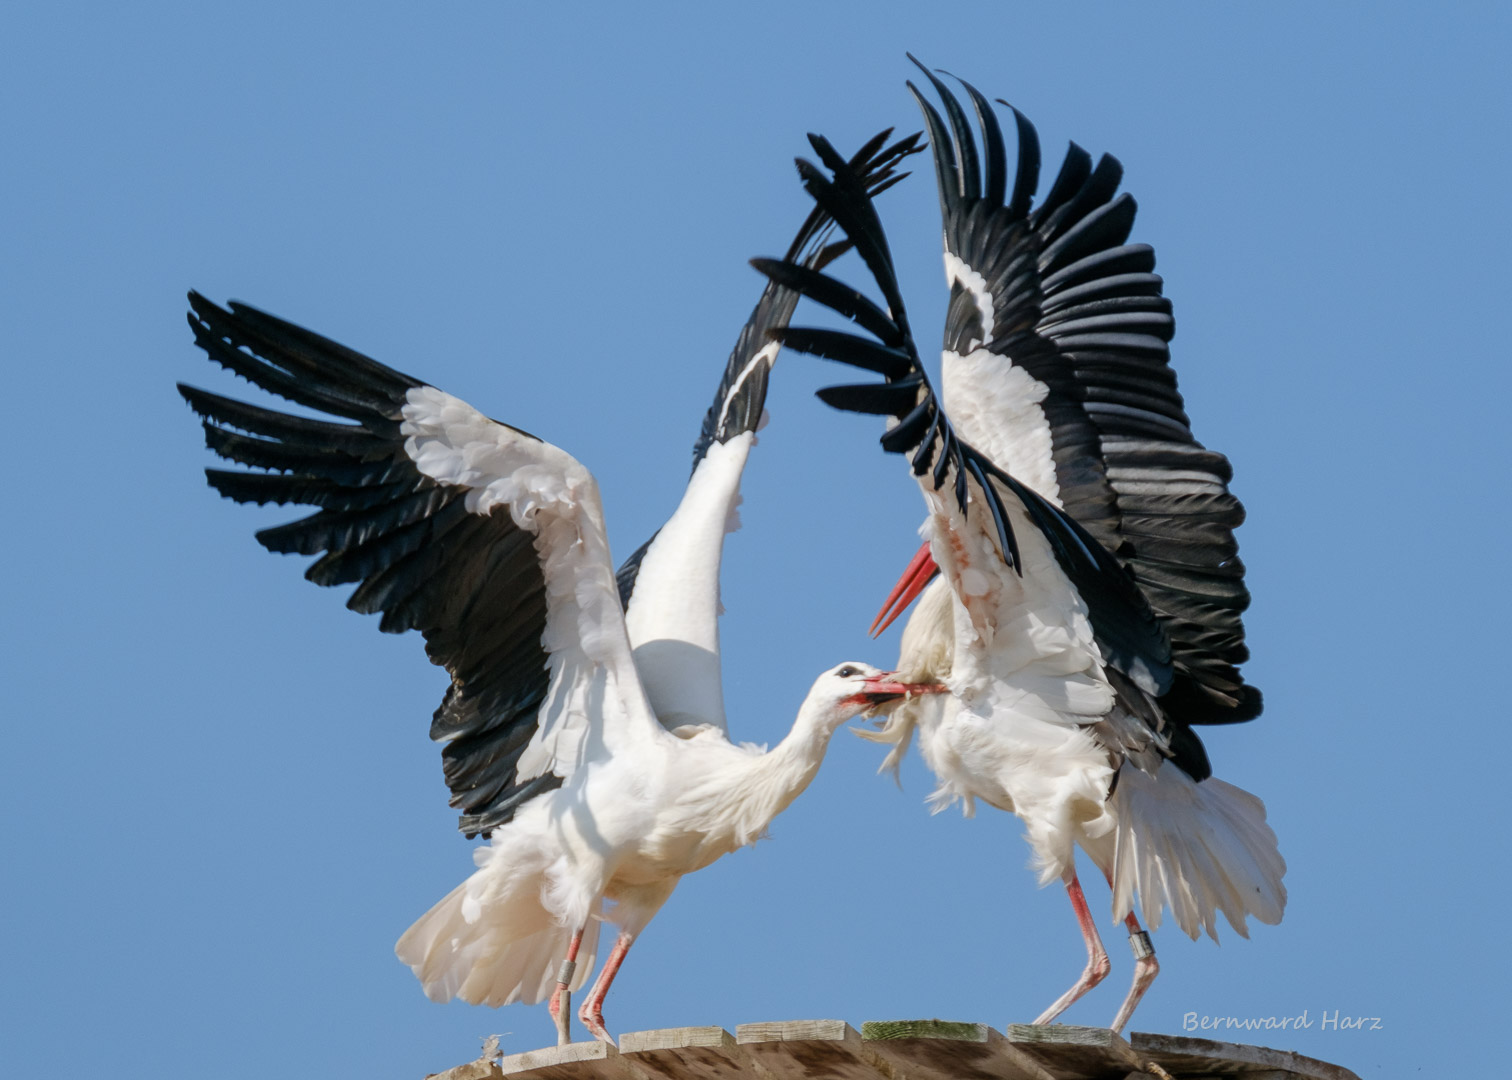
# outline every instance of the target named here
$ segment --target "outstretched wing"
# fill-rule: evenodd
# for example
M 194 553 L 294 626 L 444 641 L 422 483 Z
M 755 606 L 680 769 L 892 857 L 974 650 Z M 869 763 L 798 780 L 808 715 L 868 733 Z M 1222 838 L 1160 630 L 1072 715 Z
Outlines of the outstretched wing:
M 1193 437 L 1168 357 L 1174 324 L 1149 245 L 1127 243 L 1137 207 L 1130 194 L 1117 194 L 1123 167 L 1107 154 L 1097 164 L 1074 142 L 1045 200 L 1032 209 L 1041 158 L 1034 126 L 1010 105 L 1017 133 L 1017 159 L 1010 191 L 1004 140 L 992 107 L 975 88 L 963 82 L 983 138 L 980 152 L 964 109 L 937 77 L 924 69 L 941 99 L 950 127 L 910 82 L 928 125 L 940 192 L 947 276 L 951 287 L 942 366 L 943 399 L 963 436 L 1000 466 L 1060 505 L 1127 568 L 1162 621 L 1171 642 L 1176 678 L 1161 707 L 1189 725 L 1249 720 L 1261 712 L 1261 694 L 1245 683 L 1237 666 L 1247 658 L 1241 615 L 1249 601 L 1233 531 L 1243 520 L 1243 507 L 1227 488 L 1232 469 L 1223 455 L 1205 448 Z
M 726 364 L 712 402 L 704 418 L 692 452 L 692 472 L 696 474 L 713 446 L 726 444 L 740 435 L 757 430 L 761 423 L 770 373 L 780 348 L 771 333 L 787 326 L 800 296 L 796 292 L 769 281 L 742 328 Z M 920 132 L 885 146 L 894 129 L 889 128 L 872 137 L 849 161 L 874 198 L 910 175 L 896 171 L 902 160 L 922 150 Z M 848 238 L 830 243 L 835 223 L 821 206 L 816 205 L 800 227 L 784 259 L 820 270 L 852 247 Z M 653 536 L 624 561 L 617 574 L 622 601 L 628 610 L 646 551 L 657 538 Z
M 1107 662 L 1159 694 L 1168 689 L 1171 677 L 1169 644 L 1151 609 L 1120 564 L 1072 517 L 959 437 L 939 403 L 920 362 L 882 227 L 869 197 L 846 162 L 821 137 L 811 136 L 811 142 L 833 179 L 810 162 L 798 162 L 806 189 L 850 237 L 881 291 L 885 308 L 830 276 L 793 263 L 761 259 L 752 262 L 768 276 L 847 317 L 872 337 L 841 331 L 793 327 L 775 334 L 787 346 L 882 374 L 884 383 L 832 387 L 819 391 L 820 398 L 839 409 L 890 416 L 895 420 L 881 440 L 885 451 L 910 455 L 913 473 L 927 492 L 946 492 L 961 513 L 993 537 L 1006 562 L 1017 571 L 1023 569 L 1009 511 L 1010 502 L 1045 536 L 1058 565 L 1086 602 L 1094 635 Z
M 257 539 L 271 551 L 319 556 L 304 575 L 318 585 L 358 584 L 346 606 L 363 613 L 380 613 L 383 632 L 422 631 L 431 661 L 446 668 L 453 680 L 432 721 L 431 737 L 443 743 L 444 772 L 464 833 L 475 836 L 507 822 L 524 802 L 559 785 L 583 762 L 659 732 L 635 675 L 614 580 L 596 484 L 587 470 L 567 453 L 518 429 L 490 420 L 461 400 L 295 325 L 235 302 L 226 310 L 191 292 L 189 321 L 197 343 L 214 361 L 264 390 L 354 424 L 296 417 L 180 384 L 180 392 L 203 421 L 207 445 L 221 457 L 257 471 L 206 469 L 211 487 L 239 502 L 305 504 L 319 508 L 306 518 L 258 532 Z
M 763 414 L 769 375 L 779 349 L 769 332 L 787 325 L 799 296 L 774 282 L 768 283 L 739 336 L 694 447 L 693 473 L 675 514 L 619 570 L 618 581 L 637 667 L 655 712 L 665 727 L 711 724 L 726 730 L 718 634 L 720 568 L 725 535 L 735 527 L 743 470 Z M 896 166 L 920 148 L 917 134 L 886 147 L 890 129 L 871 139 L 849 162 L 874 196 L 903 178 Z M 822 207 L 814 206 L 789 249 L 787 258 L 809 267 L 823 267 L 850 247 L 848 240 L 828 243 L 834 224 Z
M 787 326 L 799 300 L 799 294 L 770 280 L 739 335 L 693 451 L 695 470 L 711 445 L 757 429 L 764 408 L 767 380 L 779 347 L 771 332 Z M 896 172 L 899 163 L 922 149 L 920 132 L 885 146 L 893 129 L 889 128 L 875 135 L 847 163 L 873 199 L 910 175 Z M 853 246 L 847 237 L 830 244 L 835 222 L 823 207 L 816 204 L 789 247 L 785 259 L 820 271 Z

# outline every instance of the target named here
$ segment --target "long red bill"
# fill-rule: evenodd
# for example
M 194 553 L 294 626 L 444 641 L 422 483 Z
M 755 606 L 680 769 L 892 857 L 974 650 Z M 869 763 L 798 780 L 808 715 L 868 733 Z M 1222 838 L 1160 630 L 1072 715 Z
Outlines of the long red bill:
M 851 703 L 860 706 L 879 706 L 906 697 L 930 694 L 948 693 L 948 687 L 938 683 L 908 683 L 895 681 L 896 672 L 887 672 L 864 682 L 862 692 L 850 699 Z
M 907 608 L 932 579 L 938 568 L 932 557 L 930 544 L 926 541 L 918 550 L 871 625 L 870 636 L 876 637 L 886 630 Z
M 865 692 L 871 694 L 903 696 L 944 693 L 948 692 L 948 687 L 940 683 L 907 683 L 892 681 L 885 678 L 874 679 L 863 683 Z

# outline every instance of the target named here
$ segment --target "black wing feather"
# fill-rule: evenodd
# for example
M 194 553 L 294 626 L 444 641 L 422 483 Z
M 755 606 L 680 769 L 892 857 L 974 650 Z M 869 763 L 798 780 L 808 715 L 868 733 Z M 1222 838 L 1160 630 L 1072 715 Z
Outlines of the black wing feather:
M 1017 571 L 1022 566 L 1004 496 L 1018 499 L 1050 540 L 1055 557 L 1088 602 L 1093 629 L 1110 660 L 1128 670 L 1143 670 L 1162 688 L 1170 682 L 1170 648 L 1158 621 L 1124 568 L 1063 511 L 1047 502 L 958 438 L 940 406 L 913 345 L 886 244 L 867 241 L 874 257 L 868 262 L 888 303 L 891 324 L 876 335 L 908 358 L 908 370 L 885 376 L 885 383 L 825 388 L 818 392 L 821 399 L 842 410 L 893 415 L 899 422 L 882 437 L 882 446 L 890 452 L 911 454 L 914 474 L 928 473 L 936 491 L 949 481 L 959 508 L 965 513 L 970 499 L 978 497 L 988 510 L 1004 560 Z M 840 163 L 830 165 L 837 175 L 829 182 L 812 163 L 799 165 L 807 189 L 841 222 L 875 222 L 875 212 Z M 832 280 L 817 286 L 815 274 L 800 280 L 788 274 L 805 295 L 819 303 L 854 292 Z M 870 357 L 859 342 L 848 351 L 833 348 L 833 330 L 822 338 L 828 357 L 873 371 L 875 365 L 851 359 L 851 355 Z M 782 343 L 801 350 L 816 340 L 811 329 L 791 328 L 772 332 Z M 948 192 L 941 195 L 947 208 L 954 202 Z M 842 205 L 848 200 L 866 205 Z
M 939 79 L 920 65 L 944 103 L 945 118 L 910 83 L 932 141 L 947 248 L 981 276 L 994 302 L 989 327 L 973 294 L 956 285 L 947 316 L 945 347 L 962 354 L 981 346 L 998 353 L 1048 387 L 1042 407 L 1049 423 L 1062 510 L 1031 492 L 1017 491 L 1091 609 L 1095 630 L 1115 667 L 1143 663 L 1156 669 L 1162 709 L 1179 733 L 1170 741 L 1177 763 L 1199 779 L 1209 774 L 1202 746 L 1187 725 L 1250 719 L 1261 709 L 1259 693 L 1245 684 L 1236 667 L 1246 656 L 1240 615 L 1249 601 L 1232 531 L 1244 517 L 1242 507 L 1226 489 L 1232 473 L 1226 460 L 1194 439 L 1168 356 L 1175 325 L 1148 245 L 1128 243 L 1137 207 L 1132 197 L 1117 194 L 1123 166 L 1109 155 L 1097 161 L 1073 142 L 1043 203 L 1031 209 L 1041 159 L 1037 133 L 1015 108 L 1019 158 L 1008 203 L 999 127 L 978 91 L 966 83 L 984 139 L 985 157 L 980 157 L 964 112 Z M 890 452 L 912 451 L 915 473 L 930 472 L 937 490 L 953 474 L 957 499 L 965 498 L 967 474 L 983 489 L 1007 558 L 1014 562 L 991 492 L 1018 484 L 955 437 L 924 379 L 914 395 L 846 387 L 821 392 L 825 399 L 853 411 L 889 411 L 900 421 L 883 439 Z M 916 357 L 881 229 L 869 205 L 860 205 L 832 155 L 820 155 L 836 177 L 830 182 L 812 165 L 799 165 L 807 189 L 854 239 L 886 302 L 892 326 L 862 325 L 889 348 Z M 848 362 L 880 355 L 796 332 L 790 343 Z M 796 287 L 832 308 L 846 287 L 808 282 Z M 1158 622 L 1153 640 L 1142 616 L 1152 610 Z M 854 365 L 881 371 L 879 362 Z
M 403 450 L 402 411 L 408 390 L 424 384 L 334 342 L 242 304 L 223 309 L 191 292 L 191 322 L 197 343 L 211 359 L 267 391 L 355 422 L 350 424 L 296 417 L 182 385 L 179 391 L 205 422 L 207 446 L 225 459 L 268 472 L 206 471 L 211 487 L 238 502 L 307 504 L 320 508 L 308 517 L 258 532 L 257 537 L 270 550 L 320 556 L 305 572 L 317 585 L 359 583 L 347 605 L 360 613 L 380 613 L 383 632 L 422 631 L 430 659 L 448 670 L 453 680 L 432 721 L 431 738 L 444 742 L 443 769 L 464 833 L 484 834 L 510 820 L 521 804 L 563 782 L 551 773 L 521 782 L 514 768 L 531 737 L 548 684 L 547 654 L 540 640 L 546 621 L 545 583 L 532 535 L 517 527 L 506 510 L 485 517 L 466 512 L 463 487 L 440 484 L 419 472 Z
M 981 318 L 974 298 L 959 289 L 952 299 L 944 346 L 962 355 L 980 343 L 1047 387 L 1042 407 L 1050 427 L 1060 499 L 1066 511 L 1124 565 L 1162 619 L 1170 639 L 1179 693 L 1162 702 L 1162 710 L 1182 724 L 1225 723 L 1257 716 L 1261 697 L 1243 681 L 1231 658 L 1242 654 L 1243 628 L 1238 615 L 1248 601 L 1231 529 L 1242 520 L 1243 509 L 1226 488 L 1232 473 L 1224 456 L 1205 449 L 1194 438 L 1168 357 L 1174 324 L 1149 245 L 1128 242 L 1137 208 L 1132 196 L 1117 193 L 1124 169 L 1106 154 L 1097 163 L 1073 142 L 1042 205 L 1030 209 L 1041 157 L 1033 125 L 1014 109 L 1019 136 L 1017 169 L 1012 200 L 963 197 L 963 182 L 952 175 L 972 137 L 956 129 L 950 146 L 936 145 L 939 169 L 946 246 L 985 280 L 994 301 L 994 324 L 986 342 L 978 341 Z M 989 147 L 997 127 L 978 120 Z M 981 97 L 967 85 L 974 104 Z
M 830 242 L 835 223 L 825 209 L 817 203 L 800 227 L 783 261 L 771 260 L 767 284 L 739 334 L 693 448 L 694 471 L 715 442 L 724 443 L 759 426 L 764 408 L 768 381 L 774 356 L 757 361 L 761 351 L 771 345 L 770 331 L 787 326 L 800 295 L 799 283 L 812 284 L 819 271 L 852 247 L 850 239 Z M 900 163 L 923 148 L 918 134 L 887 144 L 893 130 L 888 128 L 869 139 L 848 162 L 874 197 L 909 175 L 898 171 Z M 628 610 L 642 562 L 656 535 L 651 537 L 623 562 L 615 576 L 622 606 Z M 855 293 L 848 305 L 836 296 L 840 308 L 867 327 L 887 324 L 886 316 L 867 298 Z

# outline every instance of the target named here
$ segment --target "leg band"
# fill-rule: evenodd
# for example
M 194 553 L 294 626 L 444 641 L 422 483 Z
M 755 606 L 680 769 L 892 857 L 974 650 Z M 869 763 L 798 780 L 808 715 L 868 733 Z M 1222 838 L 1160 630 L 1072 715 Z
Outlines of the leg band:
M 557 977 L 557 982 L 563 986 L 570 986 L 574 977 L 576 966 L 576 961 L 564 959 L 560 966 Z
M 1155 956 L 1155 952 L 1148 932 L 1141 930 L 1129 934 L 1129 940 L 1131 948 L 1136 961 Z

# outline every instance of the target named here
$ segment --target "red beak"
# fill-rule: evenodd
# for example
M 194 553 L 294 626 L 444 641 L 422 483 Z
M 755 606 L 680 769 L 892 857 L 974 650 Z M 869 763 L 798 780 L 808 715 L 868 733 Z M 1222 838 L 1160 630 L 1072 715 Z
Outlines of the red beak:
M 925 542 L 918 550 L 882 607 L 870 628 L 871 637 L 879 636 L 897 617 L 901 615 L 938 572 L 938 568 L 932 557 L 929 543 Z
M 895 681 L 896 672 L 888 672 L 864 682 L 862 695 L 869 705 L 880 705 L 906 696 L 949 692 L 948 688 L 940 683 L 907 683 Z

